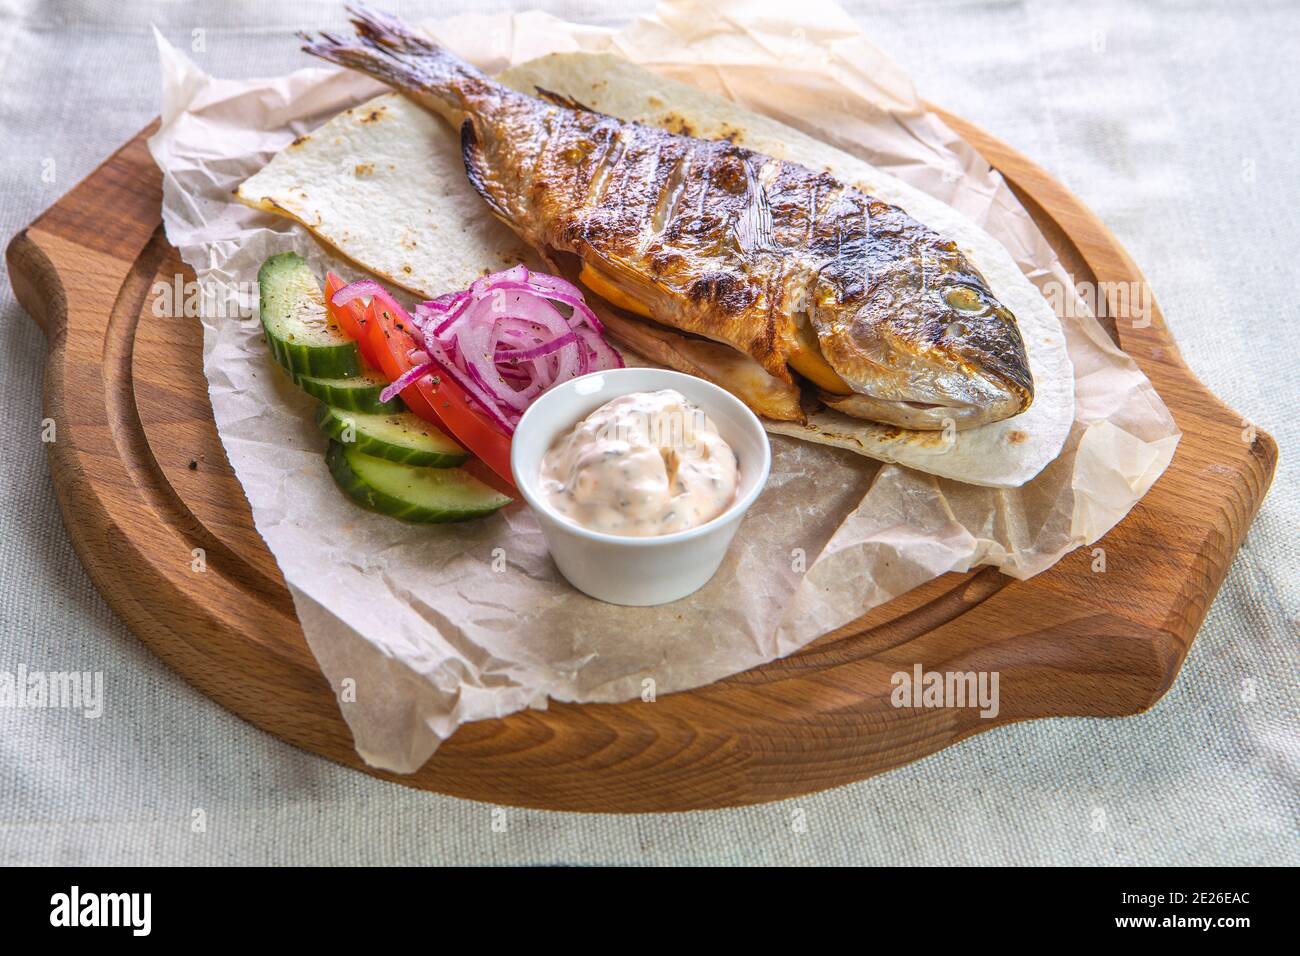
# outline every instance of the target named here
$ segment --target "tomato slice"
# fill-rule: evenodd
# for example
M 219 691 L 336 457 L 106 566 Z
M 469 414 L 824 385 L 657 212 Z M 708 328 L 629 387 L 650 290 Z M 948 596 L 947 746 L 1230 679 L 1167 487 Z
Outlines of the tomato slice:
M 333 296 L 348 284 L 334 273 L 328 272 L 325 289 L 326 309 L 344 333 L 356 341 L 362 356 L 372 368 L 380 368 L 377 357 L 372 351 L 366 332 L 367 319 L 365 306 L 358 298 L 342 306 L 338 306 L 333 303 Z
M 472 408 L 467 395 L 457 384 L 444 376 L 427 376 L 403 389 L 400 396 L 412 412 L 442 427 L 489 468 L 497 480 L 489 483 L 512 496 L 517 494 L 510 468 L 510 438 Z M 379 366 L 392 381 L 413 367 L 408 354 L 419 345 L 405 327 L 410 318 L 393 316 L 373 299 L 366 310 L 366 336 L 371 349 L 376 352 Z
M 417 346 L 411 335 L 398 327 L 398 322 L 381 310 L 373 301 L 366 309 L 365 322 L 363 326 L 368 353 L 375 355 L 375 364 L 390 381 L 394 381 L 411 368 L 409 353 Z M 401 392 L 402 400 L 412 412 L 432 423 L 446 427 L 444 423 L 424 397 L 411 385 Z
M 516 493 L 510 465 L 511 439 L 471 407 L 469 398 L 461 387 L 445 375 L 424 378 L 415 384 L 418 391 L 430 404 L 438 417 L 457 440 L 480 459 L 509 489 L 508 493 Z

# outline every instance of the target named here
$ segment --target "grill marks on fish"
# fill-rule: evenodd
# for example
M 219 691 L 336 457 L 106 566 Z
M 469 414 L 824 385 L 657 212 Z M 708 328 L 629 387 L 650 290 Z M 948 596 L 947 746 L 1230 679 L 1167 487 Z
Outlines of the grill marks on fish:
M 658 189 L 658 197 L 650 222 L 650 229 L 639 251 L 644 255 L 651 244 L 660 239 L 676 216 L 684 193 L 684 183 L 691 165 L 691 156 L 689 152 L 682 152 L 674 158 L 670 172 Z
M 780 262 L 755 263 L 755 257 L 781 254 L 761 177 L 775 175 L 751 160 L 752 154 L 726 143 L 707 143 L 590 113 L 569 115 L 523 164 L 532 168 L 534 204 L 514 217 L 513 225 L 539 245 L 573 253 L 599 268 L 603 278 L 645 305 L 656 319 L 701 336 L 734 345 L 755 356 L 769 356 L 768 369 L 789 379 L 777 346 L 776 317 L 769 314 L 767 291 Z M 516 150 L 528 151 L 528 143 L 515 143 Z
M 746 192 L 750 202 L 740 213 L 732 225 L 732 233 L 735 238 L 738 251 L 743 254 L 780 252 L 780 247 L 775 244 L 772 212 L 763 177 L 775 175 L 780 165 L 774 161 L 767 162 L 756 172 L 752 163 L 746 159 L 744 165 L 746 180 Z
M 326 37 L 307 48 L 322 57 L 377 75 L 458 123 L 463 116 L 462 149 L 470 181 L 497 215 L 544 253 L 571 253 L 598 271 L 600 279 L 665 325 L 737 348 L 783 382 L 793 381 L 786 361 L 802 347 L 795 322 L 808 318 L 825 359 L 852 388 L 877 400 L 943 405 L 986 404 L 1015 392 L 1019 411 L 1031 401 L 1033 385 L 1017 324 L 958 248 L 903 212 L 824 173 L 757 153 L 730 142 L 701 140 L 603 115 L 563 95 L 541 90 L 541 100 L 497 84 L 389 18 L 362 11 L 357 42 Z
M 616 129 L 601 149 L 588 187 L 584 203 L 589 208 L 603 208 L 605 192 L 612 173 L 619 165 L 626 146 Z

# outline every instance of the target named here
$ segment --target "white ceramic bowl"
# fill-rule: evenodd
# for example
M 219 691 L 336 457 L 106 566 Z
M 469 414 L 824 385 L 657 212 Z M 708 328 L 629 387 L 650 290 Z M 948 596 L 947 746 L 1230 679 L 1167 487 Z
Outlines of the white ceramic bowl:
M 528 408 L 517 427 L 512 444 L 511 463 L 515 483 L 536 515 L 555 563 L 568 581 L 587 595 L 615 604 L 641 606 L 663 604 L 687 596 L 706 584 L 717 570 L 744 514 L 762 491 L 770 471 L 770 444 L 762 425 L 751 410 L 730 393 L 702 379 L 674 371 L 649 368 L 626 368 L 586 375 L 550 389 Z M 625 394 L 674 388 L 704 411 L 739 458 L 739 481 L 736 499 L 723 514 L 696 528 L 660 536 L 628 537 L 585 529 L 557 513 L 544 498 L 540 484 L 541 461 L 556 439 L 604 403 Z

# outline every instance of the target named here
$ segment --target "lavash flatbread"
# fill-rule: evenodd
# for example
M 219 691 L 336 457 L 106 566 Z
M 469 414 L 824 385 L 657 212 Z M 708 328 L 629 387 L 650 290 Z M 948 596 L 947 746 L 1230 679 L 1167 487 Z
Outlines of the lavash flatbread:
M 239 186 L 234 195 L 247 205 L 297 220 L 318 238 L 377 276 L 427 298 L 446 290 L 464 288 L 478 276 L 535 260 L 527 246 L 489 213 L 466 179 L 457 136 L 436 116 L 397 93 L 388 93 L 341 113 L 277 154 L 266 166 Z

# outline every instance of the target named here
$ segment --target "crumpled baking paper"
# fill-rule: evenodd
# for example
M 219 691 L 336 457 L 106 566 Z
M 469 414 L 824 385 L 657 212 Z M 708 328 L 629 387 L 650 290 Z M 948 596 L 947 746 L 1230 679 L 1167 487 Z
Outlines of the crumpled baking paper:
M 921 103 L 905 74 L 872 46 L 842 9 L 821 0 L 791 4 L 673 0 L 617 31 L 566 23 L 542 12 L 462 17 L 424 25 L 436 38 L 491 72 L 552 51 L 613 51 L 662 74 L 720 93 L 865 159 L 961 210 L 1001 241 L 1059 309 L 1075 369 L 1076 423 L 1061 457 L 1024 488 L 1002 491 L 963 485 L 829 448 L 774 436 L 772 475 L 713 582 L 688 599 L 653 609 L 605 605 L 576 592 L 558 575 L 527 506 L 516 504 L 490 519 L 450 526 L 414 527 L 361 510 L 337 491 L 324 465 L 325 440 L 312 423 L 312 405 L 271 362 L 254 319 L 257 267 L 270 253 L 297 249 L 319 269 L 341 267 L 298 226 L 236 204 L 230 191 L 297 136 L 384 89 L 361 75 L 317 66 L 271 80 L 222 80 L 206 76 L 159 37 L 163 87 L 162 126 L 149 144 L 163 175 L 166 234 L 199 277 L 203 295 L 204 367 L 218 432 L 250 502 L 255 523 L 282 570 L 310 648 L 335 689 L 360 755 L 376 768 L 413 773 L 460 724 L 561 701 L 608 702 L 686 690 L 791 653 L 818 636 L 941 574 L 990 564 L 1019 579 L 1044 571 L 1072 549 L 1096 540 L 1126 514 L 1167 467 L 1179 437 L 1172 417 L 1134 362 L 1113 345 L 1040 232 L 998 174 Z

